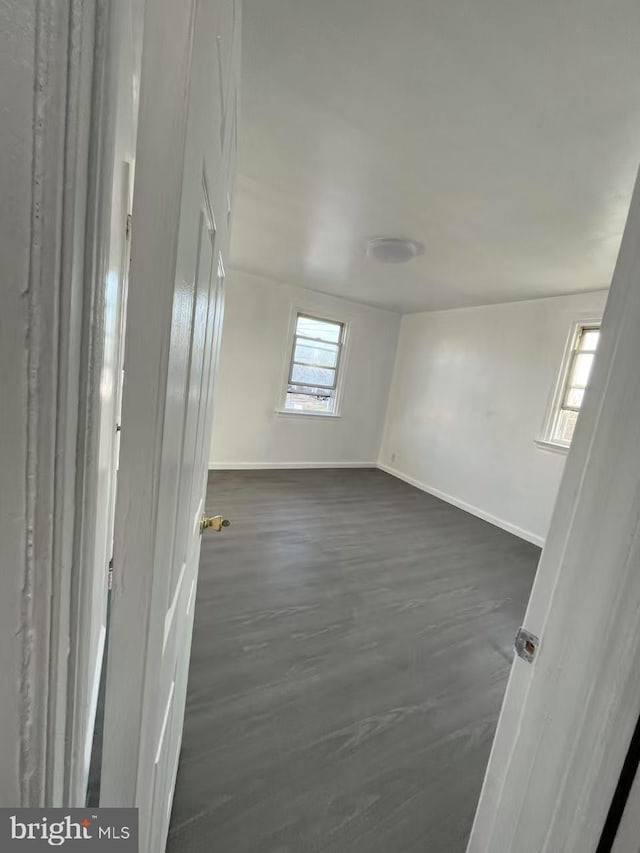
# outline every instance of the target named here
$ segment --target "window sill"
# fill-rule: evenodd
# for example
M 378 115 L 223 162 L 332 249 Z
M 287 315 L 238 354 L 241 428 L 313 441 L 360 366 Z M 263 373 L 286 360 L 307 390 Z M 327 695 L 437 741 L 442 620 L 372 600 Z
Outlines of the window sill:
M 543 450 L 549 451 L 566 455 L 569 449 L 569 445 L 565 445 L 545 439 L 535 439 L 534 442 L 537 447 Z
M 338 413 L 332 413 L 314 412 L 298 410 L 284 409 L 275 409 L 275 413 L 278 415 L 298 417 L 307 417 L 319 419 L 338 419 L 342 416 Z

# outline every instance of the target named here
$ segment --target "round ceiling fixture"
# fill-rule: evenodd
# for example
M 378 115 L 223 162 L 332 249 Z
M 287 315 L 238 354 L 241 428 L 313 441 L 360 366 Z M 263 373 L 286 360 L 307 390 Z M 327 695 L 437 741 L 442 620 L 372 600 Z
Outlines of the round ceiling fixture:
M 386 238 L 373 238 L 368 240 L 366 252 L 368 257 L 382 263 L 405 263 L 424 253 L 424 244 L 410 239 L 394 238 Z

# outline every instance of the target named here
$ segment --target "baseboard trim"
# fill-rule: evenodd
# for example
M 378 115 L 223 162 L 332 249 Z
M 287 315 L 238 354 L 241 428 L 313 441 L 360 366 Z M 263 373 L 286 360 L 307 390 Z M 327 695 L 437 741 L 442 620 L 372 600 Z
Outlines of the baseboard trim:
M 544 538 L 518 526 L 497 517 L 477 507 L 428 485 L 382 462 L 378 462 L 377 467 L 381 470 L 425 492 L 473 515 L 542 548 L 544 544 Z
M 344 462 L 337 461 L 335 462 L 295 462 L 277 463 L 267 462 L 263 463 L 247 462 L 235 462 L 227 463 L 209 462 L 209 470 L 271 470 L 294 469 L 327 469 L 350 468 L 378 468 L 376 461 L 366 461 Z

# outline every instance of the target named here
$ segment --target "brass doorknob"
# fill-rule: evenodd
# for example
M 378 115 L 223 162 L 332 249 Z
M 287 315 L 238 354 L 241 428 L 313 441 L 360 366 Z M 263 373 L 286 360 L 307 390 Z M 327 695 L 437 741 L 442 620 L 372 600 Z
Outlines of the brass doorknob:
M 224 528 L 230 526 L 230 521 L 222 516 L 218 515 L 211 517 L 203 517 L 200 524 L 200 531 L 201 533 L 208 529 L 212 529 L 217 532 L 219 532 Z

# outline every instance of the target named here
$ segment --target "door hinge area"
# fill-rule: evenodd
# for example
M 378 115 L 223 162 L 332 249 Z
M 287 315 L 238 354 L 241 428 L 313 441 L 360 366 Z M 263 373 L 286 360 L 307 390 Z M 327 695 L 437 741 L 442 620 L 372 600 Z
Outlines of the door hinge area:
M 132 219 L 132 215 L 127 213 L 125 231 L 125 235 L 126 239 L 129 239 L 131 232 Z
M 109 562 L 108 568 L 107 585 L 109 591 L 111 591 L 113 587 L 113 557 Z

